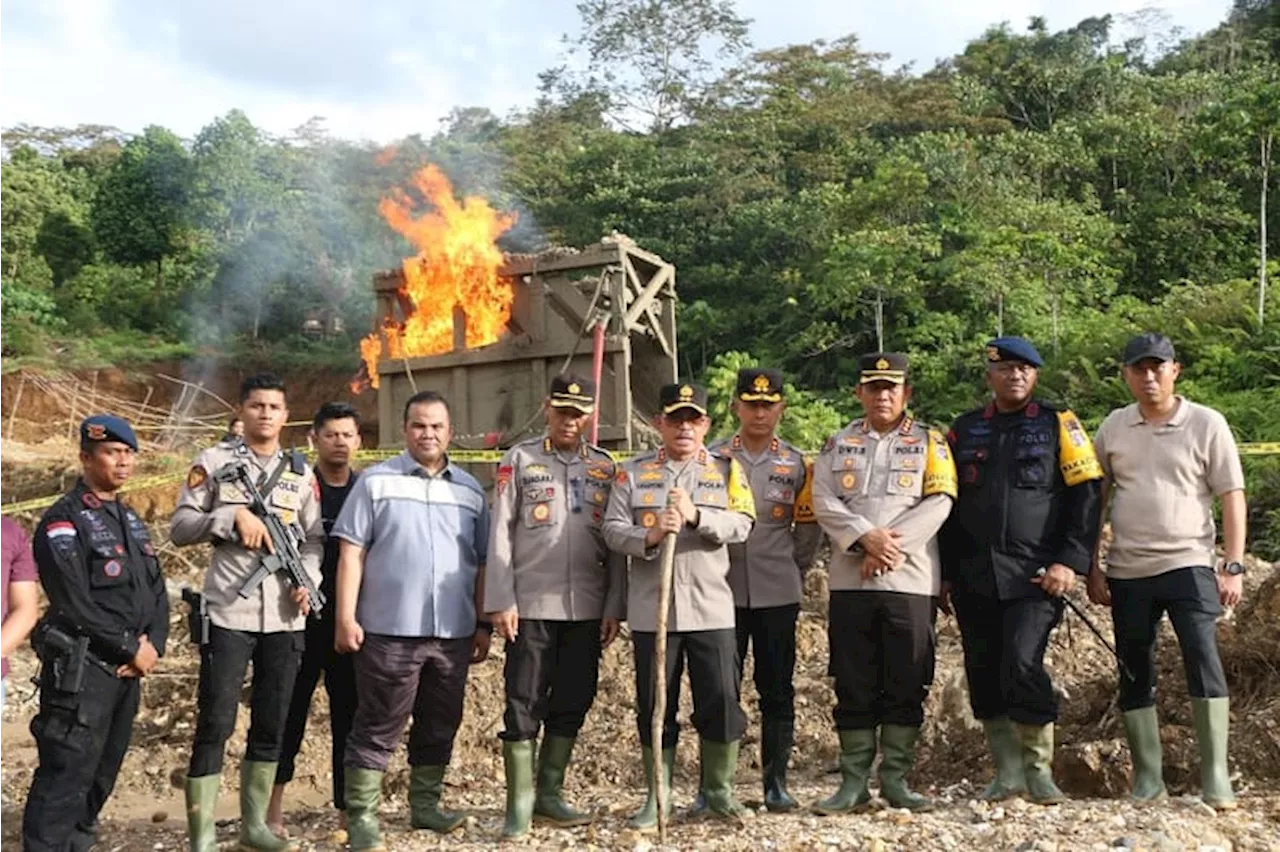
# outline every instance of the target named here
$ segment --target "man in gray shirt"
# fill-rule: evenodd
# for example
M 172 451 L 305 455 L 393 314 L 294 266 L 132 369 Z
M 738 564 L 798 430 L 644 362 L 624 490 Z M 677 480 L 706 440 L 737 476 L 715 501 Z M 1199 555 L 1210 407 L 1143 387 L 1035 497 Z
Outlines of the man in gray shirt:
M 731 819 L 741 815 L 742 807 L 733 795 L 733 777 L 746 720 L 739 701 L 733 594 L 728 582 L 729 564 L 727 545 L 745 543 L 755 520 L 755 506 L 745 472 L 733 458 L 708 452 L 703 443 L 710 426 L 705 389 L 693 384 L 671 384 L 660 389 L 661 416 L 654 421 L 663 438 L 663 447 L 622 464 L 610 495 L 602 530 L 610 549 L 631 557 L 626 611 L 634 642 L 637 723 L 650 796 L 630 824 L 643 831 L 657 827 L 656 771 L 663 771 L 668 791 L 679 730 L 676 720 L 682 672 L 688 664 L 694 707 L 691 721 L 701 737 L 701 796 L 708 813 Z M 660 574 L 660 546 L 667 533 L 676 535 L 668 621 L 666 671 L 657 679 L 654 672 Z M 666 689 L 667 702 L 662 742 L 653 744 L 651 723 L 656 689 Z
M 796 647 L 795 631 L 803 592 L 802 582 L 823 532 L 814 520 L 810 498 L 811 472 L 801 452 L 777 437 L 776 430 L 785 408 L 783 373 L 773 369 L 745 368 L 739 371 L 733 407 L 740 423 L 736 434 L 708 447 L 713 452 L 728 454 L 741 464 L 748 477 L 758 516 L 746 543 L 730 545 L 729 582 L 734 594 L 738 666 L 740 679 L 749 645 L 754 655 L 754 682 L 758 692 L 761 717 L 761 767 L 765 805 L 770 812 L 787 812 L 798 806 L 786 788 L 786 773 L 794 736 L 794 670 Z
M 474 478 L 449 461 L 446 452 L 451 436 L 448 405 L 440 394 L 425 390 L 409 398 L 404 411 L 405 453 L 363 472 L 342 510 L 331 534 L 341 540 L 336 589 L 336 644 L 338 652 L 354 654 L 359 700 L 345 755 L 348 829 L 351 850 L 385 849 L 377 819 L 383 774 L 411 713 L 414 721 L 409 740 L 411 825 L 447 834 L 462 825 L 463 816 L 439 809 L 445 773 L 462 716 L 468 664 L 484 661 L 489 649 L 489 625 L 476 617 L 482 608 L 489 515 L 482 488 Z
M 1113 539 L 1104 564 L 1097 553 L 1087 584 L 1093 602 L 1111 605 L 1117 649 L 1133 677 L 1121 676 L 1118 702 L 1134 762 L 1132 798 L 1145 801 L 1164 797 L 1159 721 L 1156 713 L 1154 651 L 1159 623 L 1167 611 L 1181 647 L 1201 757 L 1202 797 L 1211 807 L 1224 810 L 1236 807 L 1227 766 L 1229 703 L 1226 680 L 1216 641 L 1216 621 L 1224 606 L 1238 604 L 1242 593 L 1246 523 L 1244 478 L 1234 438 L 1223 415 L 1174 393 L 1180 370 L 1172 343 L 1165 336 L 1147 333 L 1131 339 L 1124 352 L 1123 376 L 1136 403 L 1112 412 L 1099 428 L 1095 443 L 1104 478 L 1103 505 L 1109 500 Z M 1222 504 L 1224 560 L 1218 568 L 1213 506 L 1216 497 Z
M 815 805 L 818 813 L 834 814 L 860 807 L 869 801 L 868 779 L 877 749 L 877 726 L 882 757 L 879 773 L 881 795 L 894 807 L 926 811 L 931 802 L 910 790 L 906 781 L 935 668 L 934 615 L 942 581 L 937 535 L 950 512 L 957 492 L 956 469 L 944 436 L 915 421 L 906 409 L 911 397 L 906 356 L 895 353 L 875 353 L 861 357 L 857 395 L 865 414 L 829 440 L 814 465 L 813 506 L 816 517 L 831 539 L 829 630 L 830 657 L 837 701 L 833 714 L 840 741 L 842 783 L 837 793 Z
M 506 644 L 504 673 L 506 701 L 502 739 L 507 785 L 505 837 L 526 835 L 534 814 L 559 826 L 573 826 L 590 822 L 591 817 L 569 807 L 562 798 L 562 785 L 576 737 L 596 696 L 600 654 L 618 633 L 625 592 L 625 557 L 608 552 L 600 529 L 616 469 L 607 451 L 588 443 L 583 433 L 594 409 L 596 385 L 584 377 L 561 375 L 553 378 L 545 405 L 547 434 L 515 444 L 504 456 L 498 468 L 485 591 L 485 611 Z M 538 752 L 536 797 L 533 782 L 535 747 L 540 728 L 545 732 Z

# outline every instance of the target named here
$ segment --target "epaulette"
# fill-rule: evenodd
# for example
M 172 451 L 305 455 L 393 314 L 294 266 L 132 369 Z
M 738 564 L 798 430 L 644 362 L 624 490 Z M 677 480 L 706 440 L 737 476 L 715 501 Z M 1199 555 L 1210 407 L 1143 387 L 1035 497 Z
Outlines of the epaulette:
M 611 462 L 615 461 L 615 459 L 611 452 L 605 448 L 588 442 L 583 442 L 590 452 L 591 451 L 603 456 Z
M 306 459 L 303 453 L 295 448 L 291 448 L 288 452 L 289 458 L 290 469 L 293 474 L 301 476 L 306 473 L 307 467 Z

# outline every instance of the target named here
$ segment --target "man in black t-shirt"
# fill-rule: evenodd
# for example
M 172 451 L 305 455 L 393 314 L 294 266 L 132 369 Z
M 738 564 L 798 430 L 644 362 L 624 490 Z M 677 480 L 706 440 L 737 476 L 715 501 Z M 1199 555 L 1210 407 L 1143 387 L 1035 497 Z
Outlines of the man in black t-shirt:
M 335 588 L 339 541 L 328 536 L 358 475 L 351 467 L 351 461 L 361 445 L 359 413 L 348 403 L 332 402 L 323 405 L 314 416 L 311 438 L 317 453 L 315 476 L 319 486 L 325 538 L 321 591 L 330 604 L 323 609 L 319 618 L 307 621 L 305 651 L 290 703 L 275 783 L 267 815 L 267 822 L 274 832 L 283 837 L 283 795 L 286 784 L 293 778 L 295 761 L 303 740 L 312 697 L 322 672 L 329 700 L 332 741 L 333 802 L 338 811 L 345 811 L 343 757 L 356 706 L 356 688 L 352 655 L 336 653 L 334 637 Z

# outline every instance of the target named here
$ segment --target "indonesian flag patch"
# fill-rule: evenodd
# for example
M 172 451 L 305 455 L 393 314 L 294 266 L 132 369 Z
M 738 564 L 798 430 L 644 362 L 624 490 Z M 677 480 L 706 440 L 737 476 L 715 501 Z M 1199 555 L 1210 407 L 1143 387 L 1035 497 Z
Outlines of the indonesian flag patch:
M 77 536 L 76 528 L 73 523 L 65 521 L 57 521 L 49 524 L 46 529 L 46 535 L 51 540 L 57 540 L 63 538 L 73 538 Z

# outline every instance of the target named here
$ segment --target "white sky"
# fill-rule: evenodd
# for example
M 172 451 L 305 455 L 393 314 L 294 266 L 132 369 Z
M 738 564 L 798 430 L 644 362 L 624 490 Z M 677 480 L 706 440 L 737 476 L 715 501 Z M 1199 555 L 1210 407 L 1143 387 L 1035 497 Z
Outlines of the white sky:
M 4 0 L 0 13 L 0 125 L 70 126 L 83 123 L 109 124 L 131 133 L 157 123 L 189 138 L 212 119 L 238 107 L 256 124 L 279 134 L 321 115 L 334 135 L 388 142 L 414 132 L 429 136 L 454 106 L 484 106 L 501 115 L 534 99 L 539 71 L 559 63 L 562 34 L 579 30 L 573 0 L 159 0 Z M 751 38 L 757 49 L 858 34 L 864 49 L 892 54 L 889 68 L 908 62 L 925 71 L 938 59 L 955 54 L 992 24 L 1007 21 L 1020 32 L 1032 15 L 1043 15 L 1055 31 L 1092 15 L 1132 13 L 1152 6 L 1149 0 L 802 0 L 738 0 L 739 13 L 754 19 Z M 1230 0 L 1162 0 L 1164 22 L 1190 36 L 1215 26 L 1227 14 Z

